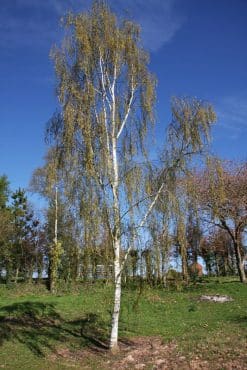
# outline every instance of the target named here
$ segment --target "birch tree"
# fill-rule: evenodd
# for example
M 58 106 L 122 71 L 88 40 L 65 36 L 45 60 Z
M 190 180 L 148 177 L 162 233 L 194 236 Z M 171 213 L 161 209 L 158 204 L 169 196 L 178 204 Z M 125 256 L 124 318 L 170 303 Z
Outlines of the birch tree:
M 187 251 L 188 245 L 186 227 L 189 207 L 193 205 L 194 212 L 196 209 L 196 202 L 198 190 L 196 189 L 195 184 L 191 179 L 193 167 L 198 159 L 205 160 L 207 157 L 210 140 L 210 133 L 211 125 L 217 120 L 212 106 L 208 103 L 194 98 L 182 98 L 174 97 L 171 104 L 172 118 L 171 123 L 168 125 L 166 143 L 162 158 L 162 162 L 155 177 L 152 190 L 156 194 L 153 202 L 157 211 L 165 216 L 166 223 L 167 216 L 171 218 L 173 222 L 174 233 L 176 242 L 180 248 L 183 279 L 188 282 L 188 264 Z
M 131 201 L 133 189 L 138 189 L 138 179 L 140 179 L 140 167 L 133 165 L 133 159 L 141 156 L 145 149 L 145 136 L 152 121 L 155 80 L 148 70 L 148 56 L 141 47 L 139 41 L 139 27 L 128 21 L 118 22 L 115 16 L 103 2 L 94 2 L 92 8 L 89 12 L 76 15 L 68 15 L 65 22 L 68 32 L 61 49 L 56 48 L 52 51 L 58 82 L 58 95 L 61 106 L 61 120 L 50 126 L 50 133 L 54 135 L 59 150 L 60 166 L 65 167 L 70 164 L 71 168 L 76 169 L 76 181 L 87 178 L 91 186 L 97 188 L 100 201 L 97 206 L 105 213 L 114 253 L 114 277 L 115 289 L 110 347 L 113 352 L 118 349 L 118 327 L 120 307 L 121 287 L 121 279 L 125 258 L 121 261 L 120 257 L 124 241 L 124 222 L 122 215 Z
M 174 169 L 194 153 L 199 151 L 203 145 L 203 139 L 207 134 L 214 117 L 210 109 L 195 101 L 188 105 L 186 101 L 175 102 L 173 114 L 175 118 L 171 125 L 168 167 L 160 173 L 158 186 L 147 192 L 143 181 L 145 168 L 141 163 L 146 162 L 146 138 L 153 123 L 153 107 L 155 99 L 155 80 L 148 68 L 148 55 L 141 47 L 138 26 L 129 21 L 119 22 L 104 2 L 95 1 L 90 12 L 74 15 L 67 15 L 65 22 L 67 36 L 60 48 L 54 48 L 52 53 L 58 82 L 57 90 L 61 108 L 60 119 L 52 121 L 48 132 L 55 140 L 60 168 L 65 169 L 64 180 L 66 186 L 66 179 L 70 178 L 70 188 L 74 180 L 75 189 L 80 189 L 81 195 L 89 190 L 85 183 L 97 194 L 96 203 L 88 202 L 87 206 L 93 216 L 95 207 L 99 209 L 100 217 L 105 220 L 110 238 L 114 256 L 114 281 L 115 287 L 110 346 L 113 352 L 118 349 L 118 329 L 121 293 L 121 279 L 124 267 L 139 231 L 143 228 L 165 186 L 170 168 Z M 184 147 L 178 147 L 176 143 L 181 142 Z

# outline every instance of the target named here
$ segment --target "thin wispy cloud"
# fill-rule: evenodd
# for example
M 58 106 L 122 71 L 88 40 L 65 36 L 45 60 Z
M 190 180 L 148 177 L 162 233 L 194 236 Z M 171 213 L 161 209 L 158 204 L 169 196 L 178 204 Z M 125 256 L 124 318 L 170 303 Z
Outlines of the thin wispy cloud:
M 53 25 L 53 16 L 48 22 L 46 10 L 42 5 L 41 7 L 33 6 L 29 0 L 16 0 L 15 3 L 9 2 L 1 9 L 0 20 L 0 30 L 1 34 L 0 43 L 3 52 L 6 51 L 13 50 L 19 47 L 33 46 L 34 48 L 37 46 L 44 45 L 51 39 L 54 34 Z
M 176 12 L 175 7 L 177 0 L 135 0 L 137 1 L 129 0 L 116 0 L 112 2 L 116 8 L 121 9 L 121 11 L 141 25 L 143 42 L 145 47 L 152 51 L 156 51 L 162 47 L 163 45 L 172 40 L 178 30 L 181 28 L 185 21 L 186 17 Z
M 223 98 L 219 104 L 217 109 L 219 125 L 224 129 L 225 134 L 229 137 L 233 139 L 237 139 L 243 135 L 247 135 L 247 95 L 243 95 L 239 96 L 230 96 Z
M 35 48 L 50 45 L 58 40 L 60 35 L 59 19 L 68 11 L 78 12 L 86 9 L 91 5 L 91 0 L 47 0 L 43 1 L 37 0 L 16 0 L 12 1 L 5 1 L 1 8 L 0 21 L 0 30 L 1 34 L 0 43 L 2 50 L 8 51 L 14 48 L 26 46 Z M 143 42 L 145 47 L 152 51 L 156 51 L 162 47 L 165 43 L 170 42 L 176 33 L 181 27 L 185 18 L 175 12 L 175 4 L 177 0 L 139 0 L 135 1 L 131 0 L 110 0 L 109 3 L 113 10 L 122 16 L 130 18 L 141 25 Z
M 69 11 L 77 11 L 83 7 L 78 5 L 83 3 L 84 7 L 89 4 L 89 1 L 69 0 L 47 0 L 43 1 L 37 0 L 16 0 L 14 1 L 6 1 L 1 9 L 0 18 L 0 33 L 1 31 L 0 45 L 1 49 L 7 51 L 20 47 L 28 47 L 32 46 L 33 48 L 42 47 L 50 47 L 52 43 L 56 42 L 59 38 L 61 29 L 59 26 L 59 21 L 64 14 Z

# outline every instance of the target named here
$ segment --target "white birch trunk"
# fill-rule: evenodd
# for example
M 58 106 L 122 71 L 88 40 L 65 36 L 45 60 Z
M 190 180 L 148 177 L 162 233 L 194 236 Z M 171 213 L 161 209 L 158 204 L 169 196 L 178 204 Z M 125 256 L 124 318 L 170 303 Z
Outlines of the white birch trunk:
M 110 348 L 112 352 L 112 353 L 116 353 L 119 349 L 118 344 L 118 336 L 119 316 L 120 312 L 121 292 L 121 281 L 120 260 L 120 240 L 116 239 L 114 242 L 114 280 L 115 284 L 114 301 L 114 305 L 112 317 L 112 325 L 110 341 Z
M 120 226 L 120 215 L 119 192 L 119 180 L 117 150 L 117 137 L 115 115 L 115 92 L 116 70 L 115 66 L 114 74 L 114 78 L 111 90 L 112 100 L 112 146 L 113 180 L 112 184 L 113 198 L 114 227 L 113 239 L 114 259 L 114 281 L 115 285 L 114 298 L 114 305 L 112 317 L 112 325 L 110 341 L 110 348 L 113 353 L 118 351 L 118 329 L 120 308 L 121 294 L 121 277 L 120 254 L 120 237 L 121 233 Z
M 120 209 L 118 195 L 119 180 L 118 175 L 117 148 L 117 140 L 113 138 L 113 171 L 114 175 L 113 188 L 114 210 L 115 227 L 115 231 L 113 243 L 114 253 L 114 281 L 115 285 L 114 298 L 114 307 L 112 317 L 112 325 L 110 341 L 110 348 L 112 353 L 116 353 L 119 349 L 118 344 L 118 333 L 119 319 L 121 299 L 121 282 L 122 272 L 126 261 L 131 249 L 131 246 L 126 253 L 124 259 L 121 264 L 120 257 Z M 146 221 L 156 202 L 162 190 L 163 190 L 164 184 L 162 184 L 158 192 L 139 225 L 139 227 L 142 227 Z

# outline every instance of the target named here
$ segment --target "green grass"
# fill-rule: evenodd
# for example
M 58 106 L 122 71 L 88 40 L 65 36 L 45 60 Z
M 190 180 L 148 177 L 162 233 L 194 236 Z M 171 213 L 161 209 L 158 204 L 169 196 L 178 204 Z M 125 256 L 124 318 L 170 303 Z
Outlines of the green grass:
M 4 285 L 0 286 L 0 368 L 15 370 L 54 369 L 68 369 L 70 363 L 68 359 L 61 358 L 53 362 L 52 355 L 56 350 L 67 348 L 72 352 L 92 346 L 104 347 L 109 335 L 111 316 L 113 288 L 108 285 L 96 284 L 79 287 L 76 293 L 63 295 L 51 296 L 46 290 L 42 288 L 39 295 L 35 295 L 35 287 L 29 288 L 24 285 L 7 289 Z M 214 278 L 209 281 L 194 285 L 180 292 L 154 288 L 145 288 L 140 295 L 137 290 L 124 288 L 122 298 L 122 306 L 120 322 L 120 338 L 129 338 L 139 336 L 162 336 L 165 341 L 176 341 L 180 352 L 189 356 L 198 353 L 203 353 L 204 358 L 212 358 L 222 354 L 227 354 L 234 357 L 246 346 L 247 334 L 247 287 L 231 279 L 222 279 L 218 283 Z M 235 300 L 222 304 L 199 302 L 198 297 L 202 294 L 228 294 Z M 75 362 L 73 368 L 82 368 L 80 362 Z

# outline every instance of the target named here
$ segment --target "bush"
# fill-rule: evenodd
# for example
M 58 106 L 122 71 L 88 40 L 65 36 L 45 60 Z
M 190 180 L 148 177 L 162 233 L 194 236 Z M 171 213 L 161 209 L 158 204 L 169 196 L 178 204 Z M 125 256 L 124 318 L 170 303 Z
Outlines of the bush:
M 166 274 L 166 280 L 173 280 L 178 281 L 182 280 L 182 276 L 181 272 L 179 272 L 174 269 L 169 269 L 167 273 Z

